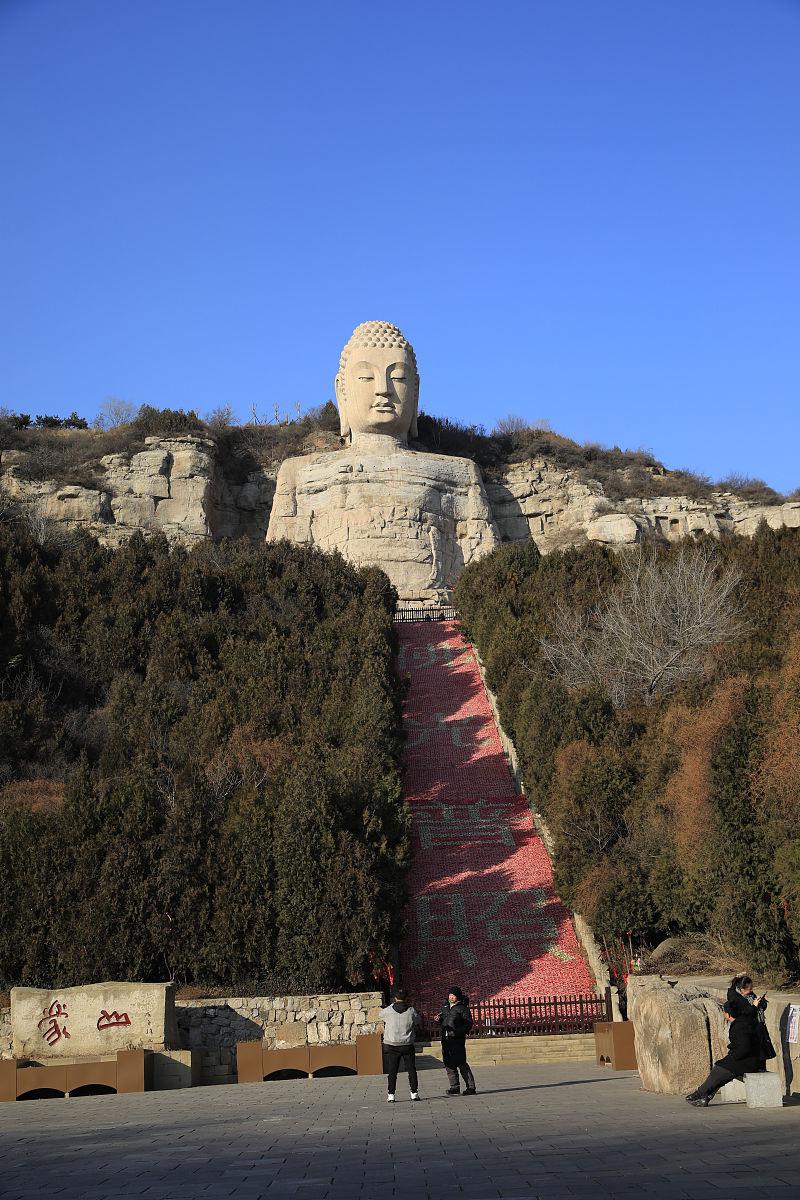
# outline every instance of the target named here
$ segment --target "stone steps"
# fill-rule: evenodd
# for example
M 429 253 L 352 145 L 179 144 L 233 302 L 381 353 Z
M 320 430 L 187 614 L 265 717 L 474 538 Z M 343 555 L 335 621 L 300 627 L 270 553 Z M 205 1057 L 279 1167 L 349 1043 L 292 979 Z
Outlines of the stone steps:
M 438 1011 L 453 985 L 460 985 L 475 1001 L 594 994 L 595 983 L 582 956 L 570 915 L 556 894 L 551 861 L 533 822 L 530 807 L 511 776 L 499 730 L 484 686 L 474 649 L 452 621 L 400 623 L 397 672 L 410 681 L 402 712 L 406 735 L 404 792 L 412 821 L 413 859 L 407 882 L 409 897 L 406 935 L 401 948 L 402 979 L 417 1010 L 429 1016 Z
M 473 1067 L 519 1064 L 523 1063 L 540 1064 L 563 1061 L 596 1061 L 594 1034 L 564 1034 L 560 1035 L 550 1035 L 470 1039 L 467 1043 L 467 1058 Z M 437 1041 L 417 1043 L 418 1066 L 439 1065 L 442 1061 L 441 1044 Z

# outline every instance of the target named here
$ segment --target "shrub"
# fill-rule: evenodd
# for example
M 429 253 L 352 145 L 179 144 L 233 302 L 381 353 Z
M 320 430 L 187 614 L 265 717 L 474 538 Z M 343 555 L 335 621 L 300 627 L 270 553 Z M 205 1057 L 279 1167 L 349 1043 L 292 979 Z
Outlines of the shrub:
M 305 991 L 365 986 L 373 966 L 399 937 L 409 838 L 397 764 L 400 750 L 399 696 L 391 662 L 395 594 L 380 571 L 352 569 L 339 558 L 288 545 L 203 544 L 191 552 L 136 535 L 118 551 L 103 549 L 86 535 L 75 535 L 59 546 L 39 546 L 20 522 L 0 521 L 0 909 L 0 984 L 53 984 L 116 976 L 244 986 L 282 979 Z
M 731 492 L 752 503 L 766 505 L 780 504 L 785 498 L 763 480 L 733 473 L 718 482 L 715 486 L 715 490 Z
M 693 676 L 645 705 L 632 693 L 615 704 L 601 673 L 569 688 L 549 674 L 543 651 L 563 607 L 589 614 L 625 575 L 624 559 L 597 546 L 539 557 L 527 547 L 505 546 L 464 570 L 455 597 L 466 631 L 476 643 L 499 702 L 502 721 L 515 741 L 530 802 L 546 817 L 555 841 L 555 872 L 565 900 L 583 911 L 609 941 L 633 934 L 650 943 L 672 933 L 722 934 L 753 969 L 791 976 L 800 967 L 800 840 L 796 835 L 800 796 L 797 789 L 800 701 L 800 538 L 794 530 L 771 531 L 763 525 L 754 538 L 718 542 L 719 571 L 740 577 L 738 592 L 743 605 L 741 637 L 708 647 Z M 686 551 L 667 546 L 656 553 L 668 571 Z
M 202 433 L 206 431 L 205 424 L 194 410 L 172 409 L 158 409 L 146 404 L 140 407 L 135 417 L 130 423 L 130 428 L 134 437 L 141 439 L 147 437 L 174 434 Z

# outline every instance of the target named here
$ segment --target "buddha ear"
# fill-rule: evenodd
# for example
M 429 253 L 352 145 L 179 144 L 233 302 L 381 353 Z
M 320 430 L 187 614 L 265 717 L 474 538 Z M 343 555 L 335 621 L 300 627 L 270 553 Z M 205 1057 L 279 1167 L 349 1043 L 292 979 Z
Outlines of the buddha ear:
M 344 388 L 344 381 L 341 373 L 337 373 L 335 380 L 335 393 L 340 419 L 340 435 L 344 440 L 350 436 L 350 425 L 347 416 L 345 395 Z

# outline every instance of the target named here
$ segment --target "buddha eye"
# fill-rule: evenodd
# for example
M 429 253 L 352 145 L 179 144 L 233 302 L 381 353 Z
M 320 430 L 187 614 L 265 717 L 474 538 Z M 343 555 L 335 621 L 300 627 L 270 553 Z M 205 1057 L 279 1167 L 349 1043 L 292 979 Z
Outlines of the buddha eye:
M 374 379 L 374 375 L 370 374 L 363 374 L 358 376 L 359 381 L 370 381 Z

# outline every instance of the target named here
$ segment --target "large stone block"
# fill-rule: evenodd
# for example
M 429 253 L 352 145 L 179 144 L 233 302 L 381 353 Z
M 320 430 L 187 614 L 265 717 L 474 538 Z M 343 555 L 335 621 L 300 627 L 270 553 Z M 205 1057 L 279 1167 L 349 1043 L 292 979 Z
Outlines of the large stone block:
M 305 1024 L 299 1021 L 292 1021 L 280 1025 L 275 1029 L 276 1049 L 289 1049 L 306 1045 L 308 1041 L 307 1028 Z
M 713 1103 L 744 1103 L 746 1098 L 745 1082 L 735 1079 L 720 1089 L 715 1098 Z
M 115 1053 L 120 1050 L 144 1048 L 157 1049 L 176 1046 L 178 1037 L 174 1003 L 174 984 L 106 982 L 56 990 L 13 987 L 11 993 L 11 1014 L 14 1056 L 18 1058 L 68 1058 Z
M 748 1108 L 770 1108 L 783 1107 L 783 1091 L 780 1078 L 777 1073 L 764 1071 L 766 1072 L 749 1073 L 745 1075 L 744 1080 Z
M 611 545 L 632 544 L 639 540 L 640 533 L 637 524 L 631 517 L 621 514 L 608 514 L 592 519 L 586 530 L 586 536 L 588 540 Z
M 717 1021 L 718 1004 L 696 987 L 674 987 L 657 977 L 629 978 L 628 1012 L 634 1026 L 637 1062 L 643 1090 L 684 1096 L 696 1087 L 708 1074 L 712 1061 L 710 1024 Z

